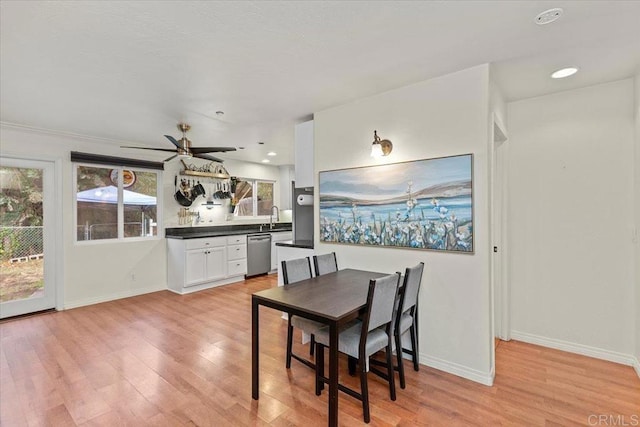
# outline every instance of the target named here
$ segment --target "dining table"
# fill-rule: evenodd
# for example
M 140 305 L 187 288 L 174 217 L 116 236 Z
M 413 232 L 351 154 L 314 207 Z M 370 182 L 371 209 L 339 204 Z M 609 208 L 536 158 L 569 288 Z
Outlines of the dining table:
M 353 269 L 344 269 L 290 284 L 261 291 L 252 294 L 252 399 L 259 400 L 259 305 L 286 312 L 289 316 L 293 315 L 307 318 L 329 325 L 329 337 L 328 426 L 333 427 L 338 426 L 338 339 L 340 330 L 350 321 L 356 318 L 366 305 L 369 282 L 389 274 L 377 272 Z

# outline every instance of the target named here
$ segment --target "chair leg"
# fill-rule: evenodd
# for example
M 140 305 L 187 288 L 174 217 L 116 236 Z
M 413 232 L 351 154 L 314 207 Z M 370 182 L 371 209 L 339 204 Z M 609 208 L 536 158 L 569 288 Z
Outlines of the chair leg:
M 290 314 L 289 316 L 288 325 L 287 341 L 286 358 L 286 369 L 290 369 L 291 365 L 292 349 L 293 331 L 293 327 L 291 324 Z
M 405 389 L 406 387 L 404 372 L 403 357 L 401 338 L 400 334 L 396 333 L 395 335 L 396 355 L 398 367 L 399 376 L 400 384 L 401 389 Z
M 368 384 L 366 366 L 367 368 L 366 357 L 361 355 L 360 356 L 359 361 L 361 389 L 364 422 L 369 424 L 370 420 L 370 412 L 368 390 Z
M 357 359 L 351 356 L 348 356 L 348 372 L 350 376 L 355 376 L 356 373 Z
M 315 343 L 315 335 L 313 334 L 311 334 L 310 339 L 310 347 L 309 352 L 310 356 L 312 356 L 314 355 Z
M 395 382 L 395 376 L 393 363 L 392 358 L 392 341 L 391 336 L 388 341 L 388 345 L 386 349 L 387 369 L 387 373 L 389 381 L 390 397 L 391 400 L 394 401 L 396 400 Z
M 418 349 L 417 335 L 415 325 L 414 323 L 410 328 L 411 339 L 413 354 L 412 353 L 413 359 L 414 369 L 415 371 L 419 371 L 418 355 L 419 354 Z
M 324 388 L 324 382 L 319 379 L 324 376 L 324 347 L 321 343 L 316 343 L 316 351 L 315 349 L 316 357 L 316 365 L 315 363 L 316 369 L 315 371 L 316 375 L 315 394 L 320 397 L 321 392 Z

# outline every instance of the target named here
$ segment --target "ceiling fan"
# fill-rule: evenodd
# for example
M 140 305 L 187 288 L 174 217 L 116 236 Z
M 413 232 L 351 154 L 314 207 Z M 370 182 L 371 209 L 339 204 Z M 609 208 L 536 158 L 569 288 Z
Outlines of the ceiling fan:
M 191 126 L 184 123 L 179 123 L 177 126 L 182 133 L 182 138 L 178 140 L 169 135 L 164 135 L 171 143 L 175 145 L 176 149 L 149 148 L 143 147 L 120 146 L 122 148 L 128 148 L 152 150 L 158 151 L 175 152 L 176 154 L 164 160 L 165 162 L 171 160 L 176 157 L 195 157 L 222 163 L 222 159 L 207 154 L 205 153 L 236 151 L 236 148 L 232 147 L 191 147 L 191 141 L 186 137 L 186 133 L 190 130 Z

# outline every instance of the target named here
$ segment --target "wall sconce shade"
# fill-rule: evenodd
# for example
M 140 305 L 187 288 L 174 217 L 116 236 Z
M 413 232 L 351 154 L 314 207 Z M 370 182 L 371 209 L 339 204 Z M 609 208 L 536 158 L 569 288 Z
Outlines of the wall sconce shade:
M 372 144 L 371 151 L 371 157 L 380 157 L 389 155 L 391 153 L 393 146 L 392 142 L 386 139 L 381 140 L 377 133 L 374 129 L 374 140 Z

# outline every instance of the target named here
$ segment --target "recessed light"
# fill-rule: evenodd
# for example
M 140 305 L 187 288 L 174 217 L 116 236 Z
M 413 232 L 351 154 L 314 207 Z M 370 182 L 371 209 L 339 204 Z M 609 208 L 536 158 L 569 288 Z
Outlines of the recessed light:
M 553 8 L 544 11 L 537 15 L 535 19 L 536 24 L 540 25 L 544 25 L 553 22 L 558 19 L 559 19 L 563 12 L 563 8 Z
M 577 73 L 578 69 L 577 67 L 569 67 L 561 69 L 560 69 L 556 71 L 551 74 L 551 78 L 558 79 L 565 78 Z
M 268 156 L 276 156 L 277 154 L 276 152 L 270 151 L 272 152 L 268 152 L 267 155 Z
M 268 159 L 264 159 L 263 158 L 262 163 L 268 163 L 271 161 Z

